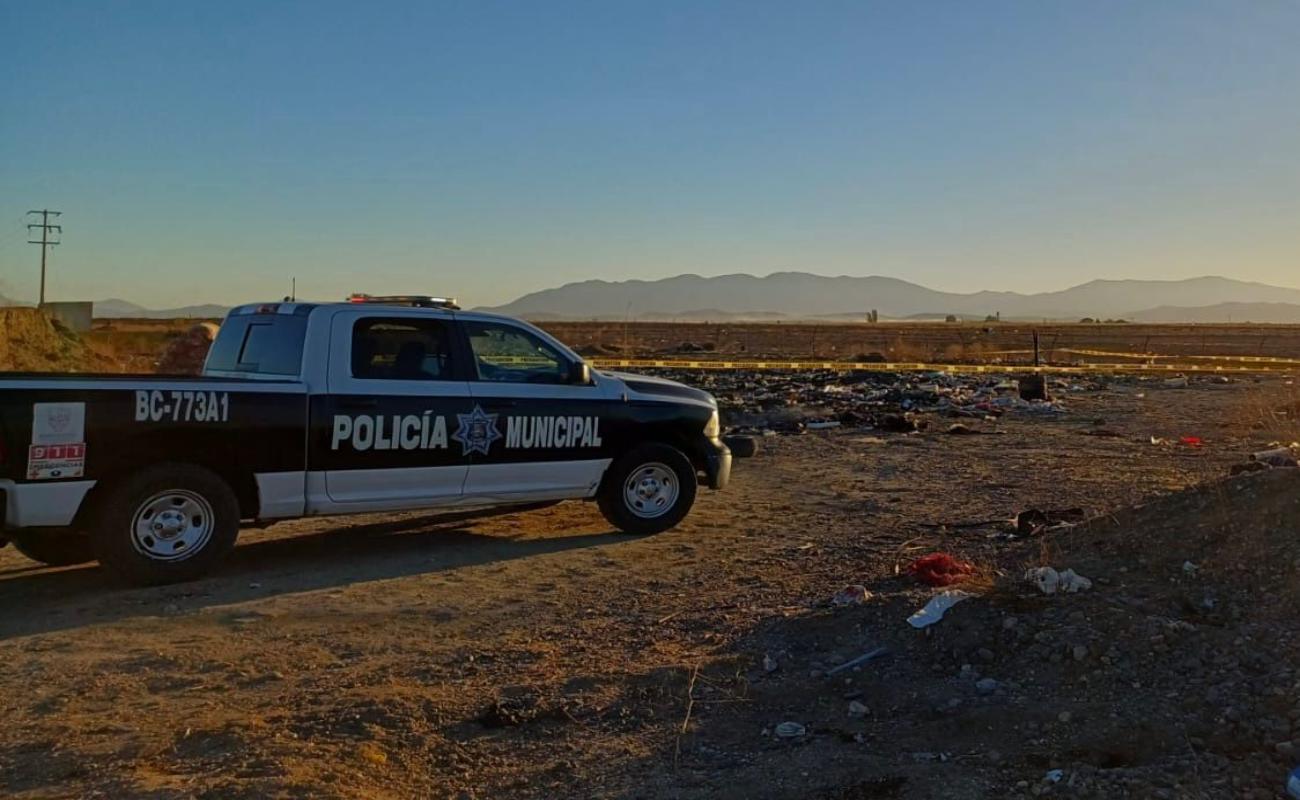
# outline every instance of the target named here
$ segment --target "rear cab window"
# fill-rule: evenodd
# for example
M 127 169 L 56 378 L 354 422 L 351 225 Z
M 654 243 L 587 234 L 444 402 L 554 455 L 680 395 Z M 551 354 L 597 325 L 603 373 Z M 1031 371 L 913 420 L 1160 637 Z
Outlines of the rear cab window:
M 229 374 L 244 377 L 263 377 L 271 379 L 299 378 L 301 371 L 303 352 L 307 328 L 307 317 L 302 315 L 262 313 L 231 315 L 223 323 L 209 352 L 204 369 L 205 374 Z

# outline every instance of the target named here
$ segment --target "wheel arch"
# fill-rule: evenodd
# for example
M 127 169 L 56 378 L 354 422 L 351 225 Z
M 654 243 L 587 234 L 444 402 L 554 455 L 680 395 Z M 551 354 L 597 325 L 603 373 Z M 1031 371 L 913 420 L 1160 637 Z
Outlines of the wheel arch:
M 187 453 L 184 458 L 172 458 L 160 460 L 132 457 L 118 459 L 104 477 L 99 479 L 83 501 L 74 519 L 73 527 L 84 528 L 90 524 L 104 498 L 110 496 L 113 491 L 130 476 L 145 469 L 168 465 L 200 467 L 216 475 L 234 492 L 239 504 L 241 519 L 252 519 L 257 517 L 260 504 L 260 494 L 254 475 L 230 460 L 221 457 Z

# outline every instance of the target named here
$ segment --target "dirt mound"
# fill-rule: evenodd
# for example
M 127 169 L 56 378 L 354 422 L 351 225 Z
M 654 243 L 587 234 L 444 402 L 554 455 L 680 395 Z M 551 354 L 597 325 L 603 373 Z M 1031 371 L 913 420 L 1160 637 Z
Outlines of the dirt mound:
M 0 308 L 0 370 L 43 372 L 95 372 L 116 371 L 116 366 L 111 360 L 90 350 L 75 334 L 52 321 L 49 317 L 35 309 L 25 308 Z
M 192 327 L 184 335 L 176 337 L 168 345 L 158 363 L 157 372 L 164 374 L 196 375 L 201 372 L 209 350 L 219 328 L 218 324 L 205 322 Z

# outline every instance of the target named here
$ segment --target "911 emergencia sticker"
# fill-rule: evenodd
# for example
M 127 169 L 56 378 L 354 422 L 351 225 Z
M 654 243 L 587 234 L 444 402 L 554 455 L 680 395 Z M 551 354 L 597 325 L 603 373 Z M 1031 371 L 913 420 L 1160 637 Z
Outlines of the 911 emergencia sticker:
M 83 442 L 74 444 L 30 445 L 29 452 L 27 479 L 38 480 L 82 477 L 84 473 L 86 446 Z
M 79 477 L 83 477 L 86 455 L 85 432 L 85 402 L 65 403 L 33 403 L 32 437 L 27 464 L 27 479 L 32 480 L 48 480 Z

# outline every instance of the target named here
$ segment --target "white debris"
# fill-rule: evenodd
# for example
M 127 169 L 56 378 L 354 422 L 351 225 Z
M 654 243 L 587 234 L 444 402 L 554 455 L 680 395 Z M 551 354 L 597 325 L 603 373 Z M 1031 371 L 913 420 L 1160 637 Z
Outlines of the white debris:
M 1183 571 L 1188 574 L 1195 574 L 1200 570 L 1200 566 L 1188 560 L 1183 563 Z
M 1060 782 L 1064 776 L 1063 770 L 1059 769 L 1054 769 L 1048 771 L 1045 775 L 1045 779 L 1049 782 L 1054 784 Z
M 1076 573 L 1070 568 L 1060 572 L 1051 567 L 1042 567 L 1027 570 L 1025 574 L 1025 580 L 1036 584 L 1044 594 L 1067 593 L 1073 593 L 1091 588 L 1092 582 L 1088 579 Z
M 907 622 L 913 627 L 918 629 L 926 627 L 940 621 L 948 609 L 973 596 L 971 593 L 960 590 L 948 590 L 934 596 L 924 607 L 908 617 Z

